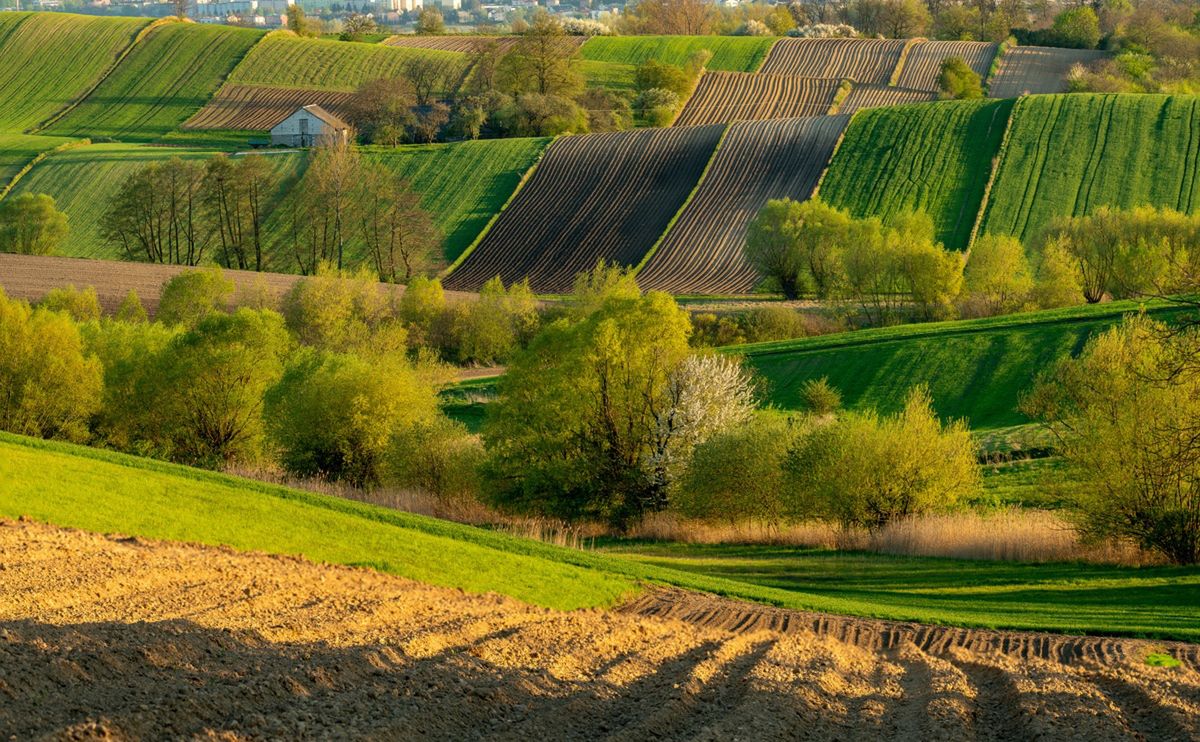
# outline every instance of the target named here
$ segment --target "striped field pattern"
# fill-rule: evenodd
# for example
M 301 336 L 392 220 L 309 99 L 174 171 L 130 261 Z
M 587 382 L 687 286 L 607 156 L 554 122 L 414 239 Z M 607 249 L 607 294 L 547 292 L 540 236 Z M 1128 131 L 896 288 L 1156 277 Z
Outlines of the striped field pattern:
M 836 115 L 785 120 L 742 122 L 732 124 L 696 193 L 637 278 L 643 289 L 659 289 L 681 294 L 749 293 L 760 278 L 743 257 L 746 227 L 768 200 L 780 198 L 807 199 L 818 181 L 850 116 Z
M 903 40 L 861 39 L 808 39 L 784 38 L 774 45 L 760 72 L 790 74 L 808 77 L 833 78 L 849 78 L 863 84 L 888 84 L 907 42 Z
M 838 107 L 838 113 L 845 114 L 852 114 L 862 109 L 933 101 L 937 99 L 937 94 L 932 92 L 896 87 L 877 85 L 854 85 L 850 92 Z
M 316 104 L 337 115 L 342 115 L 343 110 L 354 94 L 347 92 L 293 88 L 278 88 L 238 85 L 226 85 L 200 110 L 182 125 L 185 129 L 267 130 L 274 126 L 301 106 Z
M 678 119 L 677 126 L 690 126 L 746 120 L 793 118 L 824 115 L 830 112 L 841 80 L 808 78 L 794 75 L 758 73 L 711 72 L 704 74 Z
M 939 90 L 938 80 L 942 63 L 953 56 L 963 59 L 969 67 L 979 75 L 981 79 L 986 78 L 993 59 L 998 49 L 998 45 L 993 43 L 966 41 L 922 41 L 914 44 L 908 49 L 902 70 L 897 81 L 897 86 L 935 92 Z
M 659 238 L 692 191 L 703 172 L 725 128 L 721 126 L 636 130 L 559 138 L 549 148 L 531 178 L 464 262 L 447 276 L 445 287 L 457 290 L 476 290 L 498 274 L 507 284 L 528 277 L 533 289 L 540 293 L 561 293 L 571 289 L 575 275 L 593 267 L 599 258 L 629 266 L 636 265 Z
M 494 44 L 500 54 L 505 54 L 512 50 L 521 37 L 516 36 L 454 35 L 432 36 L 424 36 L 409 34 L 391 36 L 382 43 L 387 46 L 420 49 L 426 49 L 469 54 L 485 48 L 489 44 Z M 581 36 L 564 36 L 559 40 L 563 45 L 572 51 L 579 48 L 586 39 Z
M 989 87 L 989 96 L 995 98 L 1011 98 L 1026 94 L 1039 94 L 1062 93 L 1067 91 L 1067 75 L 1074 64 L 1093 65 L 1109 55 L 1102 51 L 1056 48 L 1019 46 L 1006 51 L 996 74 Z

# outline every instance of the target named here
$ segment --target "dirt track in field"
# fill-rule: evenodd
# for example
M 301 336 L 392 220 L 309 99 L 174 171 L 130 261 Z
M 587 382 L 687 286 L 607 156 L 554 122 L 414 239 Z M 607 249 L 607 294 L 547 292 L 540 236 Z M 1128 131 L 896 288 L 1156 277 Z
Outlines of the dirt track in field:
M 655 739 L 1197 739 L 1200 720 L 1200 677 L 1194 668 L 1155 669 L 1136 661 L 1140 642 L 1115 642 L 1124 652 L 1054 661 L 1018 654 L 880 641 L 880 622 L 837 619 L 843 641 L 792 626 L 788 633 L 751 618 L 763 613 L 732 602 L 665 591 L 648 595 L 619 611 L 550 612 L 494 596 L 471 596 L 366 571 L 220 549 L 94 535 L 30 523 L 0 522 L 0 735 L 21 738 L 352 738 Z M 669 612 L 674 604 L 694 623 L 636 614 Z

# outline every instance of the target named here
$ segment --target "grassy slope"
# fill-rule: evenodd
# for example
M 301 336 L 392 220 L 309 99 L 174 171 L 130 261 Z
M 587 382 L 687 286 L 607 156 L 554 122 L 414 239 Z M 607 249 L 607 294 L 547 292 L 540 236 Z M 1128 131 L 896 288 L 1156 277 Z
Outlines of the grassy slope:
M 119 247 L 106 243 L 99 234 L 99 223 L 108 202 L 127 177 L 151 162 L 173 157 L 196 158 L 212 156 L 209 150 L 153 147 L 131 144 L 95 144 L 54 154 L 42 161 L 17 183 L 12 195 L 25 192 L 49 194 L 55 198 L 59 208 L 68 215 L 70 233 L 61 248 L 62 254 L 74 257 L 121 259 L 125 257 Z M 302 160 L 302 156 L 293 154 L 271 154 L 268 159 L 285 175 L 295 172 Z
M 648 580 L 795 608 L 900 619 L 983 626 L 1200 638 L 1200 616 L 1193 611 L 1200 570 L 1159 568 L 1138 570 L 1075 565 L 1034 566 L 797 551 L 720 549 L 721 561 L 688 559 L 666 565 L 567 549 L 377 507 L 145 459 L 0 433 L 0 517 L 28 516 L 70 527 L 306 556 L 312 560 L 366 566 L 418 580 L 477 592 L 496 591 L 555 609 L 609 605 L 634 592 L 637 581 Z M 696 557 L 683 546 L 677 556 Z
M 474 239 L 510 196 L 525 173 L 536 161 L 549 142 L 547 138 L 487 140 L 366 150 L 368 159 L 379 161 L 408 180 L 414 190 L 422 194 L 421 206 L 430 213 L 445 236 L 443 248 L 446 261 L 453 262 Z
M 348 91 L 353 91 L 368 80 L 399 75 L 409 59 L 420 57 L 432 58 L 444 62 L 453 86 L 461 77 L 466 67 L 466 55 L 462 53 L 386 46 L 375 44 L 299 38 L 285 33 L 271 33 L 251 51 L 229 77 L 229 82 L 238 84 Z
M 47 133 L 80 136 L 105 136 L 131 141 L 153 141 L 172 131 L 210 99 L 228 74 L 263 35 L 260 31 L 222 26 L 172 23 L 153 30 L 83 102 L 50 128 Z
M 35 136 L 18 134 L 0 134 L 0 193 L 2 193 L 12 179 L 24 168 L 40 154 L 73 141 L 68 138 Z
M 1013 101 L 948 101 L 944 102 L 865 110 L 853 118 L 821 184 L 820 195 L 826 202 L 848 210 L 856 216 L 889 216 L 902 211 L 924 211 L 933 218 L 940 239 L 951 249 L 966 249 Z
M 888 412 L 900 408 L 907 389 L 921 383 L 928 384 L 938 413 L 946 417 L 966 418 L 973 428 L 989 428 L 1026 422 L 1016 408 L 1020 394 L 1031 385 L 1037 372 L 1065 354 L 1079 352 L 1089 336 L 1114 324 L 1124 313 L 1137 310 L 1135 302 L 1021 314 L 987 319 L 913 325 L 727 348 L 728 352 L 745 354 L 749 365 L 767 381 L 769 402 L 783 409 L 799 408 L 801 383 L 824 376 L 842 393 L 844 403 L 851 408 L 875 407 Z
M 711 70 L 752 72 L 758 69 L 776 39 L 772 37 L 656 36 L 633 36 L 629 37 L 592 37 L 581 47 L 581 57 L 586 60 L 635 66 L 649 59 L 682 66 L 697 50 L 708 49 L 713 55 L 707 66 Z
M 1023 97 L 1016 107 L 1007 147 L 998 169 L 982 231 L 1031 238 L 1054 217 L 1090 213 L 1103 204 L 1126 208 L 1147 203 L 1192 212 L 1200 208 L 1200 148 L 1200 97 L 1145 95 L 1069 95 Z
M 144 18 L 108 18 L 57 13 L 0 13 L 0 109 L 0 130 L 22 131 L 42 123 L 87 90 L 130 43 L 139 30 L 150 21 Z

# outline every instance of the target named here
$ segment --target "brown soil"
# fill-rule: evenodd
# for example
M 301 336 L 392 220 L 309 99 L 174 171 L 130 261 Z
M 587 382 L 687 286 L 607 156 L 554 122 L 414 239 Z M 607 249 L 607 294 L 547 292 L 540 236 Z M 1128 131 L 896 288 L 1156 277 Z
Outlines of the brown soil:
M 361 570 L 220 549 L 87 534 L 37 524 L 0 522 L 0 736 L 18 738 L 219 738 L 773 739 L 1200 739 L 1200 676 L 1193 667 L 1156 670 L 1139 662 L 1129 642 L 1118 652 L 1047 659 L 1053 652 L 1004 653 L 881 635 L 879 622 L 830 619 L 844 641 L 816 633 L 808 615 L 781 624 L 783 613 L 677 592 L 654 592 L 620 611 L 551 612 L 495 596 L 474 596 Z M 695 623 L 638 613 L 687 616 Z M 968 646 L 1002 647 L 992 640 Z

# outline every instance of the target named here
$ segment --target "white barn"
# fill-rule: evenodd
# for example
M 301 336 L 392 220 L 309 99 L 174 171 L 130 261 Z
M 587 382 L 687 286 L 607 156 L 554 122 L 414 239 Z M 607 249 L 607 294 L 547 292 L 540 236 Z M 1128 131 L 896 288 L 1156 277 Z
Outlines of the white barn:
M 344 141 L 349 135 L 349 125 L 320 106 L 315 104 L 301 107 L 270 129 L 272 146 L 281 145 L 293 147 L 305 147 L 312 146 L 328 135 L 339 137 Z

